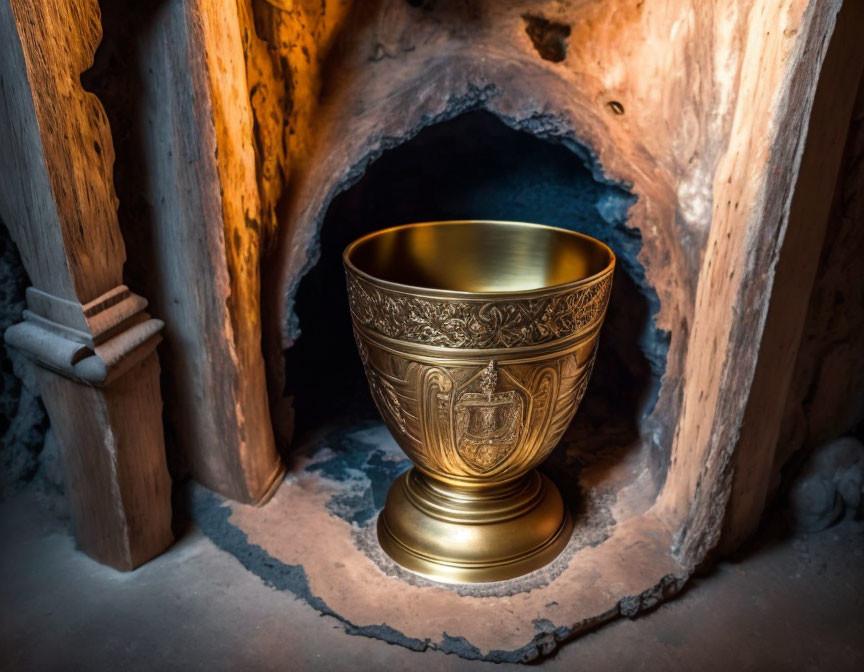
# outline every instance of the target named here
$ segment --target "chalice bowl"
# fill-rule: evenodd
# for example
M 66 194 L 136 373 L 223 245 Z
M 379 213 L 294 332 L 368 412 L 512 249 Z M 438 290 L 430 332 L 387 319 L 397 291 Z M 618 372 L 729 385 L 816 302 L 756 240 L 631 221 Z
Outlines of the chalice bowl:
M 540 568 L 556 557 L 568 542 L 574 525 L 557 487 L 536 469 L 560 441 L 586 390 L 611 289 L 615 258 L 609 247 L 586 235 L 547 226 L 499 221 L 454 221 L 411 224 L 373 232 L 353 242 L 344 252 L 349 301 L 357 346 L 376 406 L 393 436 L 414 464 L 391 485 L 377 528 L 380 544 L 391 558 L 408 570 L 444 582 L 486 582 L 512 578 Z

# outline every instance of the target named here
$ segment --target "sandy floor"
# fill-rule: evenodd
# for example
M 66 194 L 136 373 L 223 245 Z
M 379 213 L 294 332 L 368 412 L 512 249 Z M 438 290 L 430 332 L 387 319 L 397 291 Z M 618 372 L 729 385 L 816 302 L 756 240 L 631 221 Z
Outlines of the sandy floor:
M 519 668 L 469 661 L 434 651 L 418 653 L 376 640 L 344 634 L 339 624 L 284 592 L 271 590 L 192 526 L 167 554 L 127 575 L 100 566 L 75 550 L 67 525 L 48 514 L 26 493 L 0 504 L 0 668 L 9 670 L 467 670 Z M 709 576 L 697 579 L 681 596 L 636 620 L 618 620 L 565 645 L 541 667 L 551 670 L 864 670 L 864 523 L 848 522 L 813 536 L 784 538 L 777 524 L 767 531 L 736 561 L 719 564 Z

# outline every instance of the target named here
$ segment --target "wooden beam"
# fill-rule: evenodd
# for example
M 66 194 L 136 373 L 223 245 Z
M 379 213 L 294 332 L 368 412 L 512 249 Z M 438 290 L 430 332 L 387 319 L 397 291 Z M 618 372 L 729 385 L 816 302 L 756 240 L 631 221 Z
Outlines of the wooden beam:
M 720 553 L 730 553 L 755 531 L 766 503 L 785 404 L 792 380 L 811 293 L 818 266 L 853 107 L 864 66 L 864 42 L 860 38 L 860 27 L 864 25 L 864 3 L 845 2 L 839 14 L 820 73 L 806 134 L 806 142 L 789 211 L 788 221 L 771 289 L 770 304 L 759 348 L 759 358 L 745 412 L 734 460 L 734 478 L 719 549 Z M 797 143 L 797 138 L 793 136 L 780 139 L 789 144 Z
M 791 194 L 796 181 L 818 76 L 841 2 L 798 1 L 784 5 L 761 3 L 749 7 L 747 45 L 743 54 L 733 125 L 726 152 L 714 179 L 713 220 L 700 273 L 696 302 L 696 311 L 684 373 L 686 385 L 667 481 L 657 504 L 658 511 L 677 529 L 675 553 L 681 563 L 692 566 L 702 563 L 719 542 L 736 473 L 736 460 L 741 453 L 742 425 L 761 353 L 760 346 L 771 301 L 771 291 L 790 215 Z M 758 450 L 773 454 L 773 446 L 759 445 Z M 818 261 L 819 248 L 807 251 Z M 774 391 L 784 399 L 786 390 Z
M 121 211 L 121 225 L 136 238 L 136 257 L 128 263 L 129 276 L 136 278 L 166 323 L 162 360 L 171 375 L 165 380 L 166 418 L 180 456 L 194 478 L 218 493 L 238 501 L 256 504 L 266 502 L 285 470 L 276 449 L 261 351 L 259 255 L 265 243 L 276 195 L 264 204 L 260 195 L 262 170 L 278 181 L 279 171 L 256 154 L 255 138 L 265 137 L 255 129 L 250 98 L 250 81 L 261 82 L 267 72 L 248 73 L 243 46 L 255 35 L 241 4 L 208 0 L 171 0 L 154 7 L 141 6 L 135 16 L 119 6 L 106 15 L 105 49 L 126 69 L 97 83 L 120 133 L 118 179 L 121 196 L 136 204 Z M 259 85 L 255 100 L 265 106 L 266 95 L 282 100 L 272 86 Z M 127 76 L 135 79 L 136 96 L 126 96 Z
M 9 179 L 0 180 L 0 211 L 20 252 L 33 286 L 28 291 L 24 321 L 6 330 L 6 341 L 35 361 L 41 392 L 60 443 L 78 546 L 99 561 L 126 571 L 162 552 L 172 542 L 170 484 L 165 459 L 159 388 L 159 365 L 155 350 L 163 324 L 143 311 L 148 303 L 121 284 L 125 250 L 116 217 L 117 203 L 112 184 L 113 147 L 105 113 L 97 99 L 82 89 L 79 75 L 89 67 L 101 35 L 98 6 L 95 0 L 40 3 L 13 0 L 0 4 L 0 49 L 4 66 L 0 91 L 0 124 L 8 133 L 8 144 L 0 154 L 0 172 Z

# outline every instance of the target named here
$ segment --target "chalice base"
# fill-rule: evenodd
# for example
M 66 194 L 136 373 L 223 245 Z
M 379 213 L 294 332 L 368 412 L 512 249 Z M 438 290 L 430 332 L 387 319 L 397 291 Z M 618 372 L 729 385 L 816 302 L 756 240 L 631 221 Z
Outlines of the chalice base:
M 473 583 L 505 580 L 523 575 L 542 567 L 554 559 L 568 543 L 573 527 L 572 520 L 555 485 L 545 476 L 534 470 L 523 477 L 507 483 L 478 487 L 456 486 L 433 478 L 413 468 L 396 479 L 389 491 L 384 509 L 379 516 L 377 528 L 379 542 L 386 553 L 405 569 L 441 582 L 452 583 L 464 582 Z

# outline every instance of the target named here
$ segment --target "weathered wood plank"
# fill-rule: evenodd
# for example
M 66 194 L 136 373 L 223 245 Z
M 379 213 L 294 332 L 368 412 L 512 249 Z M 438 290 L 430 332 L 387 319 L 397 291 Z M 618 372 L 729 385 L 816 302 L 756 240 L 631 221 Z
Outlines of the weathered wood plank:
M 261 167 L 253 144 L 256 138 L 243 45 L 255 37 L 242 12 L 242 5 L 208 0 L 172 0 L 157 7 L 139 7 L 136 15 L 119 6 L 106 10 L 106 43 L 91 79 L 105 102 L 118 136 L 118 189 L 130 206 L 121 209 L 121 227 L 137 254 L 128 263 L 128 273 L 150 298 L 155 311 L 166 319 L 163 364 L 170 374 L 165 383 L 166 417 L 179 456 L 194 478 L 223 495 L 245 503 L 264 502 L 285 471 L 275 447 L 261 351 L 259 258 L 276 198 L 263 205 L 259 192 Z M 130 69 L 138 85 L 135 97 L 126 94 Z M 127 63 L 126 69 L 112 70 L 113 62 Z
M 99 8 L 95 1 L 38 3 L 13 0 L 0 6 L 0 48 L 3 52 L 0 125 L 10 131 L 9 144 L 0 155 L 0 168 L 7 177 L 0 189 L 0 209 L 34 286 L 28 289 L 25 321 L 6 331 L 6 342 L 24 351 L 36 364 L 41 393 L 60 443 L 78 545 L 99 561 L 127 571 L 160 553 L 172 542 L 170 492 L 162 432 L 159 366 L 155 351 L 162 323 L 143 312 L 147 302 L 122 285 L 124 247 L 117 221 L 112 175 L 114 153 L 106 117 L 98 100 L 81 88 L 80 75 L 90 64 L 100 36 Z
M 101 34 L 96 3 L 61 3 L 54 11 L 32 7 L 30 2 L 10 0 L 6 22 L 14 19 L 15 33 L 3 40 L 5 48 L 15 51 L 7 62 L 18 66 L 4 69 L 9 107 L 15 107 L 11 153 L 4 159 L 33 169 L 29 172 L 7 171 L 19 177 L 6 188 L 17 191 L 9 201 L 15 215 L 5 217 L 10 226 L 27 215 L 22 210 L 32 208 L 54 223 L 52 234 L 44 235 L 42 228 L 30 227 L 16 233 L 16 241 L 28 266 L 50 293 L 87 302 L 122 283 L 123 242 L 116 224 L 116 198 L 113 191 L 111 172 L 114 157 L 107 121 L 99 101 L 78 84 L 79 74 L 88 68 Z M 64 287 L 55 266 L 62 259 L 68 267 L 72 287 Z M 32 250 L 40 249 L 49 244 L 52 255 L 33 254 Z M 45 200 L 46 186 L 54 198 Z M 33 174 L 33 182 L 25 177 Z
M 163 446 L 162 427 L 158 421 L 161 404 L 159 388 L 159 361 L 154 351 L 113 384 L 105 388 L 90 387 L 41 367 L 37 367 L 37 377 L 47 410 L 61 447 L 61 455 L 78 547 L 101 562 L 122 570 L 133 569 L 160 553 L 172 543 L 170 493 L 170 485 L 163 451 L 153 450 Z
M 679 521 L 675 552 L 684 564 L 699 564 L 719 541 L 735 472 L 735 454 L 760 352 L 759 347 L 770 303 L 770 293 L 789 215 L 791 195 L 800 164 L 806 130 L 818 75 L 840 3 L 801 2 L 786 5 L 760 4 L 750 8 L 747 47 L 743 54 L 735 120 L 727 151 L 715 179 L 714 216 L 698 287 L 696 312 L 685 374 L 687 384 L 666 487 L 657 505 L 669 521 Z M 774 446 L 758 447 L 772 452 Z
M 788 220 L 770 290 L 770 303 L 760 344 L 758 360 L 736 449 L 731 493 L 724 521 L 720 553 L 731 553 L 756 529 L 770 488 L 776 448 L 779 440 L 782 416 L 795 369 L 796 358 L 823 244 L 854 101 L 864 66 L 864 43 L 860 38 L 860 26 L 864 26 L 864 3 L 846 2 L 838 16 L 818 82 L 809 122 L 805 121 L 806 142 L 789 209 Z M 794 146 L 798 141 L 791 132 L 796 126 L 789 126 L 790 135 L 780 135 L 777 141 Z

